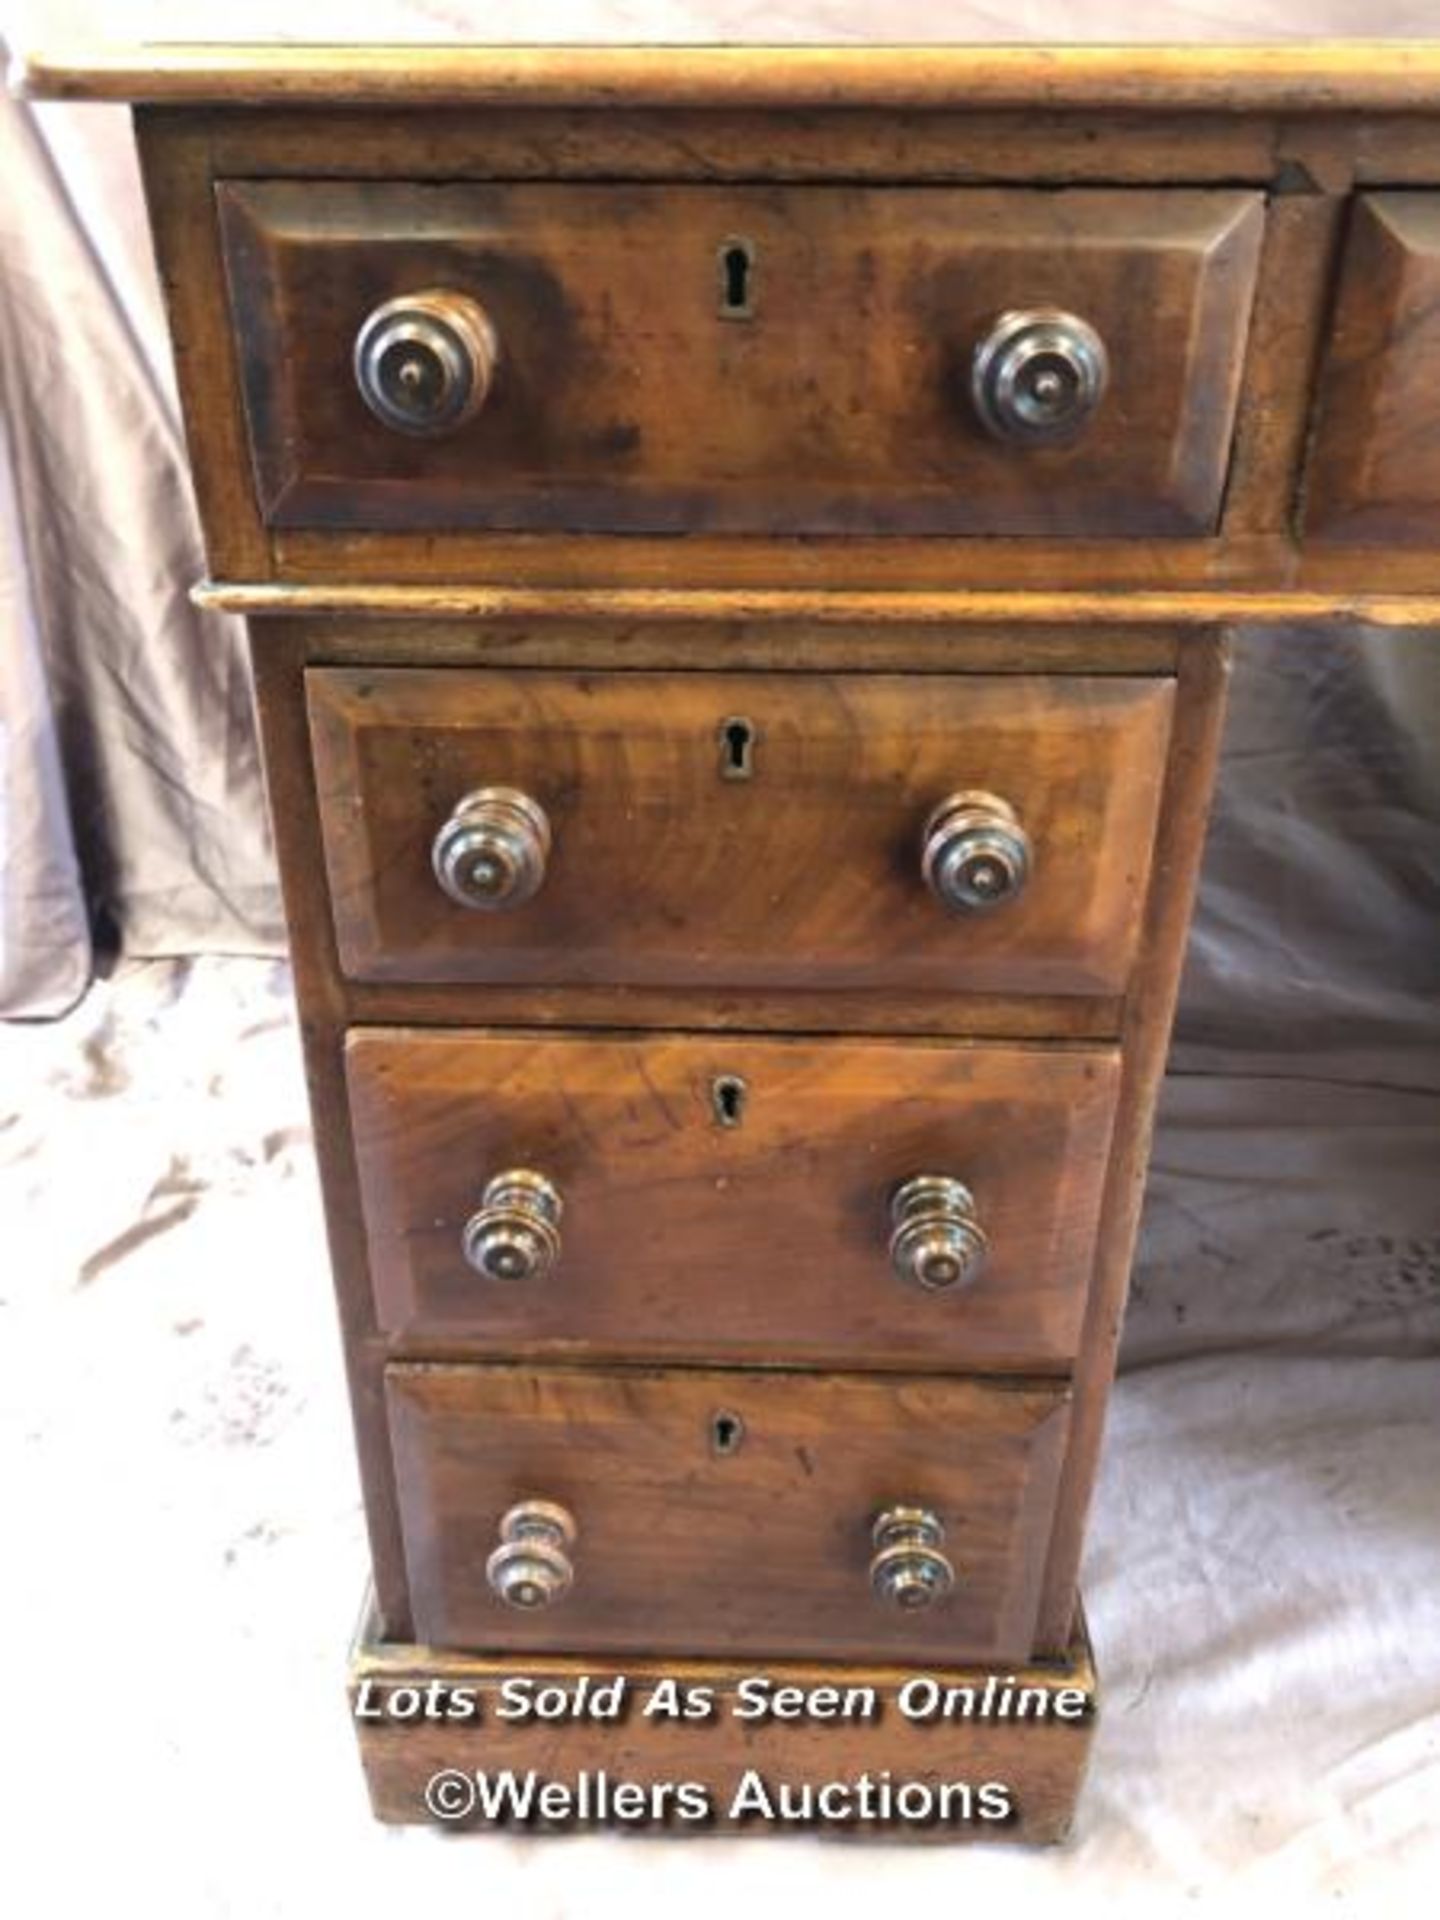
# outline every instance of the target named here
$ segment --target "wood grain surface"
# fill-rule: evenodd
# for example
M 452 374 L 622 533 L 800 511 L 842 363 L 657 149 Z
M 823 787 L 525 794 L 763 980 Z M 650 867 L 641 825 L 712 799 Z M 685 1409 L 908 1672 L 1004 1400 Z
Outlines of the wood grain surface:
M 1169 681 L 1104 677 L 610 675 L 326 669 L 307 676 L 319 795 L 342 964 L 359 979 L 577 984 L 1113 994 L 1125 985 L 1143 900 L 1171 707 Z M 544 885 L 523 907 L 484 914 L 455 905 L 430 873 L 430 845 L 457 801 L 473 788 L 519 787 L 546 808 L 555 837 Z M 1033 874 L 1019 898 L 982 914 L 958 915 L 939 905 L 923 884 L 919 854 L 930 811 L 954 791 L 980 788 L 1015 806 L 1034 844 Z M 753 728 L 752 778 L 723 778 L 721 728 L 737 716 Z
M 219 184 L 218 200 L 262 509 L 277 526 L 658 532 L 1183 535 L 1213 528 L 1225 470 L 1263 221 L 1260 196 L 1236 191 L 957 191 L 953 189 L 267 181 Z M 494 391 L 473 421 L 433 441 L 397 433 L 368 414 L 350 369 L 355 337 L 368 313 L 386 300 L 433 286 L 479 301 L 501 341 Z M 977 421 L 969 393 L 969 361 L 1002 312 L 1041 308 L 1073 310 L 1099 332 L 1110 355 L 1110 391 L 1073 445 L 1032 449 L 996 443 Z M 726 311 L 721 258 L 738 246 L 748 258 L 743 313 Z
M 757 104 L 724 109 L 633 104 L 621 112 L 575 106 L 494 106 L 484 111 L 440 102 L 421 114 L 337 103 L 320 116 L 301 104 L 248 107 L 236 102 L 220 113 L 201 107 L 141 108 L 141 117 L 204 126 L 219 179 L 479 180 L 638 180 L 720 182 L 843 180 L 860 183 L 1041 184 L 1269 186 L 1300 145 L 1354 137 L 1354 123 L 1303 118 L 1293 123 L 1213 109 L 1180 118 L 1160 111 L 934 108 L 902 116 L 857 102 L 821 114 L 777 112 Z M 1396 126 L 1409 152 L 1426 122 L 1413 118 L 1374 126 Z
M 1440 535 L 1440 401 L 1435 378 L 1440 362 L 1440 192 L 1393 192 L 1360 196 L 1351 210 L 1338 295 L 1318 398 L 1318 420 L 1308 468 L 1305 522 L 1308 533 L 1325 539 L 1377 546 L 1414 544 L 1434 548 Z
M 737 1371 L 560 1369 L 410 1364 L 389 1367 L 386 1382 L 417 1636 L 450 1648 L 598 1653 L 755 1654 L 861 1659 L 1018 1660 L 1028 1657 L 1069 1405 L 1063 1386 Z M 509 1609 L 489 1591 L 485 1569 L 503 1512 L 527 1497 L 560 1502 L 578 1525 L 572 1590 L 546 1609 Z M 900 1610 L 877 1599 L 869 1584 L 872 1521 L 893 1504 L 922 1504 L 940 1515 L 957 1578 L 951 1592 L 925 1609 Z M 742 1423 L 741 1444 L 721 1454 L 712 1439 L 717 1414 Z
M 1074 1627 L 1084 1533 L 1100 1463 L 1101 1445 L 1131 1276 L 1156 1111 L 1171 1033 L 1220 752 L 1230 661 L 1228 636 L 1213 632 L 1198 636 L 1182 654 L 1173 734 L 1139 967 L 1125 1010 L 1121 1085 L 1114 1146 L 1107 1177 L 1093 1282 L 1088 1294 L 1082 1344 L 1074 1375 L 1075 1405 L 1034 1650 L 1053 1656 L 1069 1645 Z
M 1079 91 L 1057 100 L 1053 49 L 1016 56 L 1038 91 L 966 114 L 944 96 L 908 115 L 866 100 L 857 69 L 834 87 L 827 112 L 812 112 L 765 94 L 775 63 L 756 60 L 736 93 L 714 75 L 706 108 L 650 97 L 667 66 L 645 51 L 620 113 L 609 90 L 527 106 L 565 67 L 500 58 L 499 85 L 520 87 L 508 105 L 480 110 L 444 90 L 466 65 L 437 61 L 433 112 L 400 111 L 409 65 L 378 53 L 379 91 L 349 103 L 316 49 L 279 74 L 264 107 L 265 55 L 250 77 L 261 90 L 245 98 L 246 52 L 209 73 L 231 76 L 226 107 L 144 105 L 137 122 L 217 602 L 251 613 L 299 608 L 455 614 L 557 593 L 707 593 L 721 589 L 955 593 L 954 619 L 1369 622 L 1428 626 L 1440 618 L 1440 547 L 1406 524 L 1416 510 L 1383 506 L 1369 532 L 1364 516 L 1305 519 L 1300 466 L 1312 424 L 1313 365 L 1330 322 L 1334 238 L 1358 188 L 1432 187 L 1440 174 L 1440 119 L 1420 77 L 1440 48 L 1371 50 L 1322 47 L 1256 55 L 1265 85 L 1242 111 L 1249 61 L 1193 49 L 1212 86 L 1222 67 L 1236 90 L 1182 98 L 1192 58 L 1164 54 L 1123 111 L 1086 97 L 1098 75 L 1147 74 L 1148 51 L 1065 66 Z M 763 179 L 835 192 L 839 180 L 887 192 L 964 190 L 1034 199 L 1033 189 L 1266 191 L 1270 207 L 1237 405 L 1233 460 L 1214 533 L 1076 538 L 1051 529 L 976 538 L 879 533 L 690 532 L 682 546 L 671 534 L 630 532 L 622 540 L 570 529 L 267 527 L 258 510 L 225 276 L 217 264 L 216 184 L 223 182 L 313 183 L 322 173 L 340 184 L 544 183 L 726 190 Z M 152 64 L 181 101 L 190 82 L 184 53 L 168 79 L 164 52 Z M 925 76 L 930 56 L 902 59 L 913 77 Z
M 1009 621 L 1019 630 L 1072 622 L 1080 642 L 1086 624 L 1109 635 L 1135 626 L 1186 629 L 1287 623 L 1316 631 L 1358 623 L 1403 630 L 1440 625 L 1440 573 L 1423 564 L 1408 586 L 1394 554 L 1367 568 L 1369 578 L 1401 576 L 1392 588 L 1346 584 L 1340 569 L 1324 587 L 1297 590 L 1180 588 L 1124 592 L 1046 587 L 982 590 L 837 589 L 827 615 L 828 596 L 816 586 L 728 589 L 613 584 L 602 586 L 376 582 L 354 579 L 272 582 L 211 580 L 197 583 L 191 595 L 199 605 L 254 618 L 337 615 L 352 619 L 588 618 L 717 620 L 892 621 L 987 627 Z
M 488 1351 L 918 1367 L 1068 1369 L 1077 1349 L 1110 1140 L 1119 1055 L 1112 1049 L 706 1036 L 585 1036 L 356 1030 L 347 1043 L 348 1079 L 379 1321 L 415 1343 Z M 992 1248 L 979 1279 L 954 1295 L 928 1293 L 896 1278 L 888 1261 L 889 1196 L 902 1182 L 922 1173 L 949 1173 L 968 1184 Z M 517 1166 L 551 1178 L 564 1196 L 563 1253 L 554 1273 L 528 1283 L 484 1280 L 462 1258 L 462 1230 L 490 1177 Z M 742 1083 L 738 1121 L 724 1125 L 714 1089 L 726 1079 Z
M 789 1832 L 827 1837 L 942 1842 L 995 1839 L 1047 1845 L 1066 1838 L 1100 1714 L 1099 1682 L 1082 1624 L 1062 1660 L 1009 1667 L 999 1678 L 1029 1692 L 1091 1703 L 1077 1718 L 987 1715 L 918 1720 L 901 1711 L 901 1692 L 923 1677 L 947 1692 L 983 1698 L 994 1673 L 979 1666 L 927 1665 L 924 1674 L 891 1665 L 766 1661 L 758 1677 L 814 1700 L 819 1690 L 870 1689 L 876 1700 L 874 1718 L 741 1718 L 744 1684 L 757 1678 L 754 1662 L 628 1659 L 620 1666 L 571 1656 L 486 1657 L 385 1640 L 368 1611 L 350 1656 L 349 1691 L 362 1761 L 376 1817 L 392 1823 L 432 1823 L 425 1788 L 442 1768 L 496 1775 L 508 1768 L 571 1784 L 585 1773 L 649 1785 L 680 1780 L 699 1782 L 715 1809 L 714 1820 L 611 1823 L 622 1830 L 662 1831 L 671 1836 L 777 1837 Z M 1006 1785 L 1015 1811 L 1009 1820 L 777 1823 L 726 1818 L 748 1769 L 772 1783 L 814 1788 L 861 1778 Z M 585 1682 L 608 1686 L 617 1675 L 627 1682 L 628 1709 L 617 1719 L 515 1720 L 505 1688 L 519 1677 L 530 1696 L 578 1696 Z M 414 1716 L 412 1702 L 435 1684 L 448 1696 L 466 1689 L 477 1703 L 473 1719 L 441 1721 Z M 668 1702 L 703 1692 L 714 1705 L 710 1717 L 670 1718 Z M 495 1826 L 478 1810 L 447 1827 L 465 1832 Z M 533 1824 L 571 1832 L 592 1823 L 564 1820 Z
M 752 104 L 827 109 L 862 103 L 893 109 L 955 106 L 1240 112 L 1246 110 L 1331 114 L 1408 112 L 1433 106 L 1440 79 L 1440 44 L 1430 39 L 1304 40 L 1228 45 L 895 45 L 886 41 L 882 11 L 869 44 L 679 46 L 593 45 L 324 45 L 244 43 L 116 45 L 70 40 L 28 45 L 16 69 L 16 83 L 32 97 L 287 106 L 364 102 L 397 106 L 555 104 L 616 109 L 661 104 L 712 108 Z

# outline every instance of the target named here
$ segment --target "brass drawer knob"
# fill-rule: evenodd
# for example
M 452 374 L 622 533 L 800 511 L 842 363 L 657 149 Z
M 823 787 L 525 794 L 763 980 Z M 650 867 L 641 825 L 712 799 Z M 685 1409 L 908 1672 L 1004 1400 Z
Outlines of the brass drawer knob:
M 558 1263 L 562 1246 L 559 1224 L 563 1208 L 560 1192 L 546 1176 L 524 1169 L 512 1169 L 494 1177 L 485 1187 L 480 1208 L 467 1220 L 463 1233 L 463 1251 L 467 1263 L 485 1278 L 504 1281 L 532 1281 L 546 1278 Z
M 550 824 L 544 809 L 528 795 L 512 788 L 488 787 L 464 795 L 437 833 L 432 846 L 432 869 L 443 891 L 454 903 L 472 910 L 499 911 L 522 905 L 533 897 L 543 883 L 552 840 Z
M 945 1529 L 935 1512 L 923 1507 L 897 1505 L 882 1512 L 873 1523 L 872 1541 L 876 1550 L 869 1566 L 872 1589 L 879 1600 L 907 1611 L 927 1607 L 950 1591 L 955 1581 L 954 1569 L 943 1549 Z
M 978 1221 L 971 1192 L 960 1180 L 941 1175 L 921 1175 L 907 1181 L 892 1195 L 890 1253 L 893 1270 L 903 1280 L 933 1293 L 963 1289 L 978 1277 L 989 1249 L 988 1237 Z
M 492 384 L 498 348 L 494 329 L 480 304 L 463 295 L 437 288 L 395 298 L 375 309 L 361 326 L 354 347 L 354 374 L 361 395 L 371 412 L 390 429 L 417 436 L 439 436 L 456 430 L 482 407 Z
M 1009 443 L 1030 446 L 1063 444 L 1079 434 L 1099 407 L 1109 381 L 1108 353 L 1099 334 L 1081 317 L 1054 308 L 1004 312 L 974 352 L 971 379 L 972 398 L 980 422 L 993 437 Z
M 570 1554 L 577 1536 L 576 1522 L 565 1507 L 550 1501 L 530 1499 L 511 1507 L 501 1519 L 499 1529 L 501 1543 L 487 1558 L 486 1575 L 490 1589 L 505 1605 L 522 1610 L 533 1610 L 555 1604 L 572 1587 L 574 1572 Z
M 960 913 L 986 912 L 1016 899 L 1025 888 L 1032 864 L 1031 841 L 1014 808 L 1002 798 L 982 791 L 962 791 L 948 797 L 931 814 L 923 831 L 922 874 L 929 889 L 947 908 Z

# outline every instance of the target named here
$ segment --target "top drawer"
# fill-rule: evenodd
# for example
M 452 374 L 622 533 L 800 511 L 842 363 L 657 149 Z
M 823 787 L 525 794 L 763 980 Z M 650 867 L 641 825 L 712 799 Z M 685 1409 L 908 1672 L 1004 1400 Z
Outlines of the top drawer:
M 1065 537 L 1199 535 L 1213 531 L 1221 499 L 1262 225 L 1262 197 L 1242 191 L 460 184 L 230 181 L 216 189 L 260 509 L 274 527 L 508 531 L 955 534 Z

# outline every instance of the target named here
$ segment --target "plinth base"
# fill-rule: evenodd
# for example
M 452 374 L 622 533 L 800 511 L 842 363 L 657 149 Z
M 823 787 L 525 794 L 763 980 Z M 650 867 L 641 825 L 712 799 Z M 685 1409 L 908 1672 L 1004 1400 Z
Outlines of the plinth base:
M 1021 1668 L 895 1668 L 763 1660 L 616 1660 L 606 1657 L 488 1657 L 383 1641 L 368 1607 L 350 1657 L 350 1700 L 374 1813 L 386 1822 L 434 1824 L 455 1831 L 559 1832 L 605 1830 L 678 1836 L 816 1834 L 849 1839 L 1058 1842 L 1068 1833 L 1085 1770 L 1098 1705 L 1096 1674 L 1082 1624 L 1066 1661 Z

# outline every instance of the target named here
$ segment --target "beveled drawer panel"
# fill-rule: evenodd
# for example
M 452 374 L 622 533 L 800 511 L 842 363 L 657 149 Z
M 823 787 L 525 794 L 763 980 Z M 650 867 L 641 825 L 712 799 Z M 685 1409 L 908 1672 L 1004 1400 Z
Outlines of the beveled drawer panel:
M 1440 192 L 1401 191 L 1361 195 L 1352 206 L 1328 350 L 1318 390 L 1318 419 L 1308 464 L 1305 520 L 1307 532 L 1322 539 L 1372 545 L 1435 544 L 1440 536 Z
M 614 532 L 860 533 L 1147 537 L 1208 534 L 1217 522 L 1244 352 L 1263 215 L 1262 195 L 1234 190 L 466 183 L 241 180 L 218 185 L 219 213 L 260 507 L 276 527 Z
M 691 1653 L 1016 1660 L 1028 1657 L 1069 1405 L 1067 1389 L 917 1378 L 799 1377 L 778 1372 L 534 1370 L 429 1364 L 389 1366 L 385 1379 L 417 1639 L 444 1647 L 612 1653 Z M 903 1524 L 885 1567 L 877 1567 L 876 1519 L 899 1510 L 934 1522 L 907 1551 Z M 527 1555 L 525 1516 L 501 1523 L 522 1502 L 536 1521 Z
M 306 676 L 320 804 L 341 967 L 364 980 L 1003 994 L 1119 994 L 1126 984 L 1139 932 L 1174 697 L 1172 680 L 1095 676 L 560 673 L 475 669 L 325 669 Z M 437 859 L 470 846 L 463 801 L 478 790 L 522 796 L 537 818 L 503 815 L 502 845 L 530 852 L 506 871 L 517 883 L 499 911 L 460 904 L 437 878 Z M 934 850 L 961 846 L 961 815 L 931 825 L 947 799 L 976 792 L 1009 811 L 1026 851 L 1022 867 L 1006 867 L 993 834 L 972 836 L 996 889 L 986 910 L 956 911 L 932 889 L 946 863 Z
M 461 1342 L 467 1349 L 960 1369 L 974 1365 L 1059 1370 L 1076 1354 L 1119 1077 L 1116 1049 L 712 1035 L 580 1036 L 377 1029 L 351 1032 L 346 1059 L 371 1264 L 381 1325 L 415 1339 Z M 922 1179 L 960 1182 L 964 1197 L 946 1188 L 906 1189 Z M 539 1177 L 547 1189 L 503 1179 L 517 1172 Z

